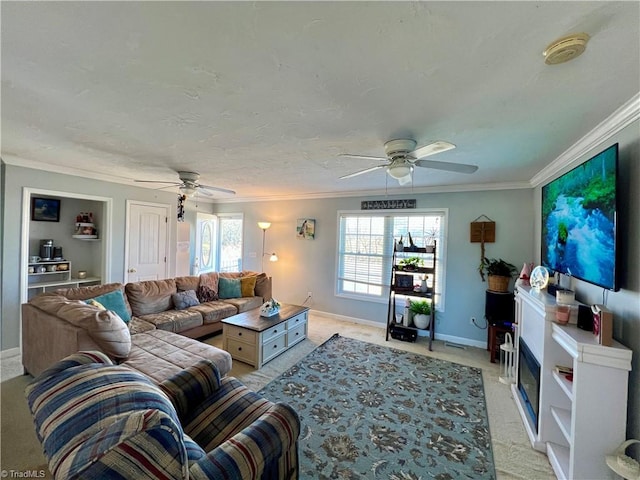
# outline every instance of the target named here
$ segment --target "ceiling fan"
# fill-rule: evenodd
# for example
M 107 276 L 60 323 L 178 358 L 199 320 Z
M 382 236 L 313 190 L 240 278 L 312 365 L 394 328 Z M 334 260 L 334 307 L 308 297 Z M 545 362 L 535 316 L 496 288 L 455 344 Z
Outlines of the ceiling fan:
M 180 182 L 151 181 L 147 180 L 135 180 L 135 182 L 144 183 L 159 183 L 170 184 L 166 187 L 160 187 L 163 188 L 177 186 L 181 194 L 191 197 L 197 193 L 203 194 L 207 196 L 212 196 L 211 191 L 221 192 L 231 194 L 235 194 L 235 191 L 228 189 L 200 184 L 198 181 L 200 174 L 196 172 L 184 171 L 177 171 Z
M 349 178 L 376 170 L 384 168 L 391 177 L 398 180 L 400 185 L 405 185 L 411 182 L 411 174 L 415 166 L 468 174 L 473 173 L 479 168 L 474 165 L 424 160 L 426 157 L 455 148 L 453 144 L 443 141 L 437 141 L 416 149 L 416 141 L 409 139 L 397 139 L 386 142 L 384 146 L 386 157 L 382 157 L 348 154 L 339 154 L 339 156 L 362 159 L 387 161 L 387 163 L 368 168 L 339 178 L 344 179 Z

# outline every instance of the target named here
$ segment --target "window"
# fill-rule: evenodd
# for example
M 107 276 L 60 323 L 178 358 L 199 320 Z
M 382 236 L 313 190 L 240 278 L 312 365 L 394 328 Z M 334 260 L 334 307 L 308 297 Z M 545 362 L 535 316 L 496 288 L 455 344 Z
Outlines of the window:
M 243 218 L 241 214 L 218 214 L 219 228 L 219 237 L 218 241 L 219 249 L 219 259 L 218 272 L 231 272 L 242 271 L 243 229 Z
M 436 254 L 436 282 L 437 310 L 444 310 L 445 249 L 447 209 L 419 209 L 409 213 L 405 211 L 351 212 L 339 212 L 339 233 L 337 286 L 336 295 L 362 300 L 371 300 L 384 302 L 388 300 L 391 271 L 391 260 L 395 241 L 402 236 L 404 245 L 409 246 L 408 233 L 410 233 L 415 244 L 420 248 L 435 240 L 438 246 Z

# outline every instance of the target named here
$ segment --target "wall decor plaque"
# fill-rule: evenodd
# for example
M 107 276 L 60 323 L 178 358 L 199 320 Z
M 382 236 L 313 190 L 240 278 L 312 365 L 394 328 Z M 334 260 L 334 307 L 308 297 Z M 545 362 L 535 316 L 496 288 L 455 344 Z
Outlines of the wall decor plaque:
M 392 209 L 403 209 L 416 208 L 416 199 L 403 199 L 399 200 L 377 200 L 361 201 L 361 209 L 364 210 Z

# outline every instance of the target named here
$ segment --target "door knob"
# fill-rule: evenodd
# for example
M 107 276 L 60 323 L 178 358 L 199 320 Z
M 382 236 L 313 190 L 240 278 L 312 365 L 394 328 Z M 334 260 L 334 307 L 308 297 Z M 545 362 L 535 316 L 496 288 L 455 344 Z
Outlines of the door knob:
M 137 271 L 136 269 L 132 267 L 133 268 L 129 268 L 128 271 L 128 273 L 136 273 Z

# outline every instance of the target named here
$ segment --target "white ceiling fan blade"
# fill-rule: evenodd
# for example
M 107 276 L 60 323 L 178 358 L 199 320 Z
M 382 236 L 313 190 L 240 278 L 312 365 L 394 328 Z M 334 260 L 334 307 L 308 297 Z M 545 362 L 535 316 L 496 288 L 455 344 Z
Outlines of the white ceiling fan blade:
M 434 161 L 428 160 L 418 160 L 413 164 L 422 167 L 430 168 L 434 169 L 468 174 L 473 173 L 478 170 L 478 167 L 474 165 L 445 162 Z
M 197 187 L 199 189 L 211 190 L 213 191 L 231 194 L 236 194 L 236 192 L 232 190 L 223 188 L 199 184 Z
M 353 158 L 371 160 L 377 160 L 384 161 L 388 159 L 385 157 L 372 156 L 362 155 L 351 154 L 341 153 L 343 154 L 338 154 L 338 156 L 343 157 Z
M 449 150 L 453 149 L 457 146 L 448 142 L 442 141 L 437 141 L 419 148 L 413 151 L 410 155 L 418 159 L 424 158 L 429 156 Z
M 357 176 L 366 173 L 377 170 L 381 168 L 384 168 L 388 165 L 380 165 L 378 166 L 377 166 L 366 169 L 353 173 L 340 177 L 340 179 L 345 179 Z
M 158 181 L 138 180 L 134 180 L 134 182 L 141 183 L 162 183 L 167 184 L 174 185 L 178 186 L 183 184 L 180 182 L 176 182 Z

